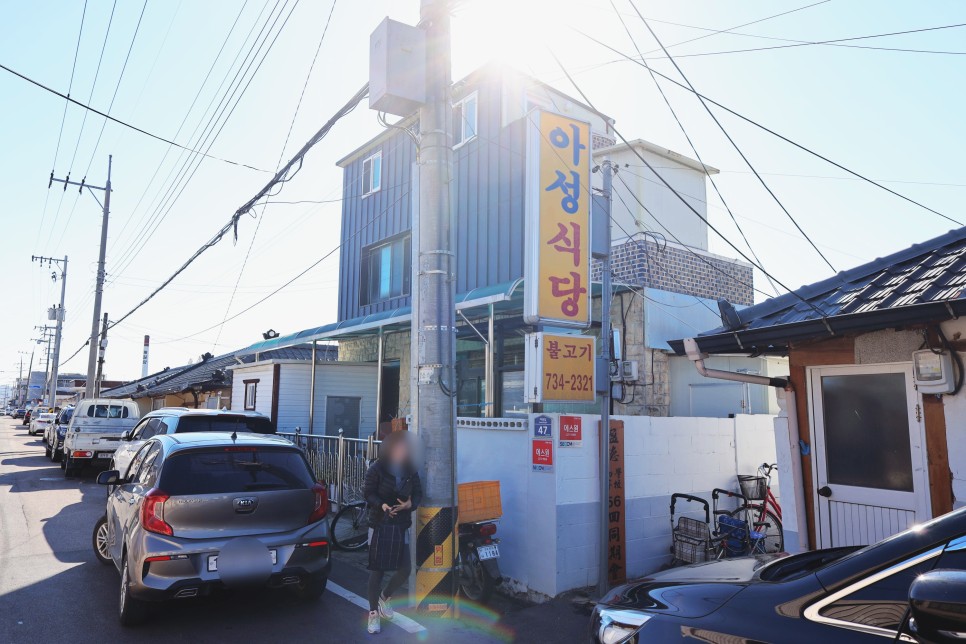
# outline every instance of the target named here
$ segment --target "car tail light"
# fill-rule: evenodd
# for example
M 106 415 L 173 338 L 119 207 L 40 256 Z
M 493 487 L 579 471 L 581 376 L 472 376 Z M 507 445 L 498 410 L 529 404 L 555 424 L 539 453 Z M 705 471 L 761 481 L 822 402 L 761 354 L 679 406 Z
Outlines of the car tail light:
M 174 534 L 171 526 L 164 521 L 164 503 L 169 499 L 168 495 L 157 489 L 151 489 L 144 498 L 141 510 L 141 523 L 143 528 L 147 531 L 170 536 Z
M 478 530 L 480 535 L 486 537 L 491 536 L 496 533 L 497 529 L 496 525 L 493 523 L 487 523 L 479 526 Z
M 71 453 L 71 457 L 76 458 L 89 458 L 93 455 L 91 451 L 80 450 L 76 450 Z
M 317 483 L 311 488 L 315 494 L 315 506 L 313 511 L 309 517 L 307 523 L 311 524 L 320 520 L 326 516 L 329 508 L 329 502 L 327 488 L 321 484 Z

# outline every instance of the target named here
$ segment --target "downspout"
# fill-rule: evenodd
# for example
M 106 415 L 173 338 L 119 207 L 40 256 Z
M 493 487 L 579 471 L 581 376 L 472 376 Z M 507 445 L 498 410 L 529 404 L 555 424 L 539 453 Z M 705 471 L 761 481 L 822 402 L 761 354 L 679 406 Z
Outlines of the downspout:
M 784 399 L 784 406 L 787 417 L 788 445 L 791 456 L 790 460 L 791 480 L 795 483 L 792 487 L 795 500 L 795 510 L 800 551 L 808 551 L 808 530 L 805 512 L 804 485 L 799 438 L 799 426 L 797 408 L 797 398 L 788 379 L 733 372 L 707 368 L 704 363 L 705 356 L 700 350 L 695 338 L 686 338 L 683 343 L 687 357 L 693 362 L 698 373 L 704 377 L 729 381 L 763 385 L 774 387 L 780 390 L 779 397 Z
M 315 400 L 316 381 L 317 359 L 317 340 L 313 340 L 311 350 L 310 388 L 309 397 L 308 420 L 308 434 L 314 434 Z

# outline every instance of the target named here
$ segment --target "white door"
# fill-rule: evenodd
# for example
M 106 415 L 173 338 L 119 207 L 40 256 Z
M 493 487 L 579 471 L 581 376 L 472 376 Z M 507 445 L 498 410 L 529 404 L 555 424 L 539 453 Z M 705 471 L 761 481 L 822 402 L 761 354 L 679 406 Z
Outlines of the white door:
M 816 530 L 820 547 L 871 544 L 931 517 L 919 397 L 913 385 L 911 363 L 894 364 L 810 368 L 809 373 L 809 393 L 812 409 L 812 437 L 815 492 Z

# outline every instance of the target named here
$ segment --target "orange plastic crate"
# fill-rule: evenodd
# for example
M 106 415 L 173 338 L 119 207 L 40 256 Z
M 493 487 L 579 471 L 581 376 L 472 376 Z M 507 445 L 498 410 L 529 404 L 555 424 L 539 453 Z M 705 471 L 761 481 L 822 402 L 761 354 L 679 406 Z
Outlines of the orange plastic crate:
M 481 481 L 458 484 L 458 507 L 460 523 L 470 523 L 501 518 L 502 512 L 500 481 Z

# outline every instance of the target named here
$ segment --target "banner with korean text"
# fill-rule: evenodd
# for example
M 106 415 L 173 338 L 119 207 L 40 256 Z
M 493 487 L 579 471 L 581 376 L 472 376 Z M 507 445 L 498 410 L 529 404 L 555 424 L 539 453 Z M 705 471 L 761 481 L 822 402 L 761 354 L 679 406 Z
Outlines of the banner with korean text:
M 593 336 L 554 334 L 540 332 L 526 335 L 524 384 L 526 389 L 525 396 L 526 402 L 593 402 L 596 398 L 595 375 L 595 348 L 596 340 Z
M 537 111 L 530 114 L 528 134 L 527 185 L 527 229 L 524 319 L 528 324 L 549 324 L 557 326 L 588 327 L 591 321 L 590 290 L 590 224 L 591 204 L 590 183 L 591 161 L 590 124 L 545 111 Z

